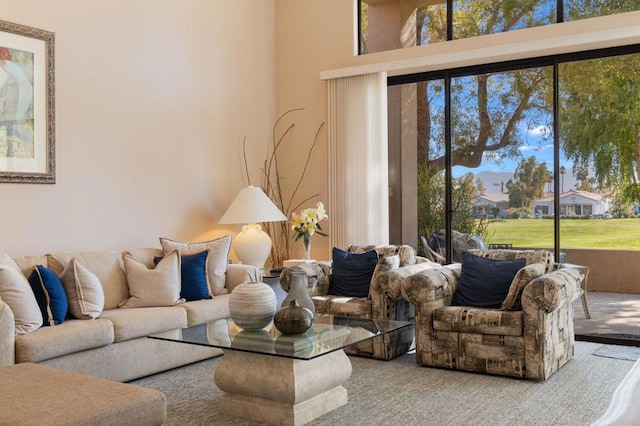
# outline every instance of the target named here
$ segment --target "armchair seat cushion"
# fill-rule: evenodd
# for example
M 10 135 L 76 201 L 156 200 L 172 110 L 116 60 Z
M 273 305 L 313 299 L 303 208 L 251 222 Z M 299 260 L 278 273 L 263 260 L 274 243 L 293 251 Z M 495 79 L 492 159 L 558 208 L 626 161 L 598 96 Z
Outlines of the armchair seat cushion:
M 446 306 L 433 311 L 433 328 L 437 331 L 457 332 L 466 333 L 474 333 L 490 335 L 523 336 L 523 311 L 503 311 L 491 309 L 478 308 L 458 306 Z

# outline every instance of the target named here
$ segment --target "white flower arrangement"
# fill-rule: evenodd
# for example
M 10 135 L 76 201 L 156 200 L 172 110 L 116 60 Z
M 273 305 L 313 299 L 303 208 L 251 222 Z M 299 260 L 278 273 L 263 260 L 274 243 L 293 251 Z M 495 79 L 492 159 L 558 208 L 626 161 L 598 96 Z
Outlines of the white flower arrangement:
M 295 242 L 302 238 L 304 242 L 306 251 L 308 249 L 312 236 L 316 233 L 322 236 L 329 236 L 322 229 L 320 222 L 328 219 L 325 208 L 322 202 L 318 202 L 315 208 L 309 208 L 302 210 L 299 215 L 294 212 L 292 213 L 291 228 L 295 234 Z

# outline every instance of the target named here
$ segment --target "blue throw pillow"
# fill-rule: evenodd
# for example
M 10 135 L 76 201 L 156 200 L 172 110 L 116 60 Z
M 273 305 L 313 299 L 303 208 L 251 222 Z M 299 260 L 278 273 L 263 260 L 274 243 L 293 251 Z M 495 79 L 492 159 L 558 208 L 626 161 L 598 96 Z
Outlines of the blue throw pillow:
M 209 250 L 192 255 L 181 255 L 181 289 L 180 296 L 188 301 L 207 299 L 212 299 L 208 288 L 206 264 Z M 163 257 L 156 257 L 153 261 L 157 264 Z
M 480 257 L 467 252 L 462 252 L 462 270 L 458 288 L 454 295 L 452 305 L 469 306 L 487 308 L 500 308 L 508 293 L 512 281 L 518 271 L 525 266 L 527 259 L 497 260 Z
M 57 275 L 51 270 L 41 265 L 37 265 L 31 273 L 28 279 L 33 292 L 42 314 L 44 326 L 52 326 L 61 324 L 66 318 L 68 310 L 68 300 L 62 283 Z
M 333 264 L 331 285 L 329 291 L 329 295 L 335 295 L 355 297 L 367 297 L 369 293 L 369 289 L 372 276 L 378 260 L 378 253 L 374 250 L 363 253 L 356 254 L 347 252 L 334 247 L 332 253 Z

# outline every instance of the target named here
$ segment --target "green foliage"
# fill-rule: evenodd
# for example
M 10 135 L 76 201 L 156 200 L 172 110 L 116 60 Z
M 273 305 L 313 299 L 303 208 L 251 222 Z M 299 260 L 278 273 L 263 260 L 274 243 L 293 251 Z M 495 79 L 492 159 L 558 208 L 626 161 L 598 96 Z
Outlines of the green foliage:
M 418 229 L 419 235 L 426 236 L 434 233 L 438 233 L 445 228 L 445 185 L 444 172 L 432 173 L 426 166 L 422 165 L 418 167 Z M 478 235 L 486 239 L 488 233 L 488 220 L 484 218 L 478 219 L 473 216 L 471 200 L 477 191 L 472 174 L 468 174 L 454 180 L 453 191 L 453 209 L 455 213 L 453 219 L 453 229 L 460 232 Z
M 640 56 L 636 54 L 563 64 L 561 68 L 561 101 L 562 105 L 561 144 L 568 158 L 574 161 L 576 167 L 584 169 L 591 168 L 595 170 L 595 177 L 599 188 L 619 188 L 629 197 L 635 190 L 624 191 L 626 186 L 633 185 L 640 169 L 640 156 L 638 140 L 640 140 Z
M 514 179 L 507 182 L 507 186 L 509 197 L 509 207 L 519 208 L 522 210 L 521 214 L 530 215 L 531 211 L 531 203 L 534 199 L 541 198 L 544 194 L 544 187 L 547 182 L 551 180 L 552 176 L 551 172 L 547 169 L 545 162 L 538 164 L 534 155 L 526 159 L 522 159 L 516 169 L 514 175 Z

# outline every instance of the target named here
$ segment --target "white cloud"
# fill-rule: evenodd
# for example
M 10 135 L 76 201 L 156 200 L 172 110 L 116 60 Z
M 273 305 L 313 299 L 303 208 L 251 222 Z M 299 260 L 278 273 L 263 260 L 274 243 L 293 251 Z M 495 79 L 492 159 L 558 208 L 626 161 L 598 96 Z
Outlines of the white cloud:
M 546 126 L 539 126 L 531 129 L 527 129 L 527 134 L 531 136 L 541 136 L 546 134 L 547 130 Z
M 536 146 L 528 145 L 524 145 L 517 148 L 521 151 L 519 152 L 535 151 L 539 152 L 540 151 L 549 149 L 553 149 L 553 144 L 545 144 L 541 145 L 534 145 Z

